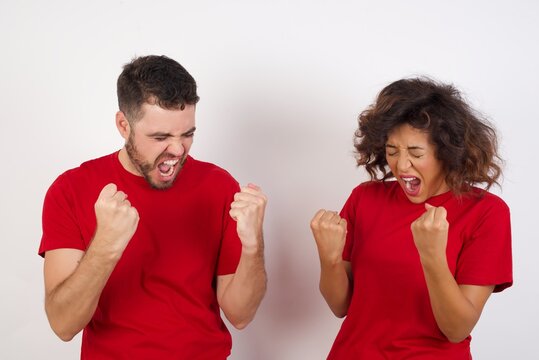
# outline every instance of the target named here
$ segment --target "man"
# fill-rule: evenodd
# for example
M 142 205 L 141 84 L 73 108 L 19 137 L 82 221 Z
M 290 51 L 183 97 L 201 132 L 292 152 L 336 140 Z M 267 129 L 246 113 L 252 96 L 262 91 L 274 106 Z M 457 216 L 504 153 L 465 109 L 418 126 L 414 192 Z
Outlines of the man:
M 83 329 L 81 359 L 224 359 L 230 354 L 231 337 L 220 316 L 220 309 L 236 328 L 242 329 L 252 320 L 265 292 L 266 280 L 263 258 L 262 228 L 266 198 L 257 186 L 251 184 L 240 189 L 236 181 L 224 170 L 212 164 L 199 161 L 188 155 L 195 131 L 195 107 L 198 100 L 195 80 L 179 63 L 164 56 L 148 56 L 135 59 L 125 66 L 118 80 L 119 110 L 116 115 L 116 126 L 126 142 L 120 151 L 85 163 L 60 175 L 47 192 L 43 212 L 43 235 L 39 252 L 44 258 L 45 308 L 52 329 L 63 341 L 69 341 Z

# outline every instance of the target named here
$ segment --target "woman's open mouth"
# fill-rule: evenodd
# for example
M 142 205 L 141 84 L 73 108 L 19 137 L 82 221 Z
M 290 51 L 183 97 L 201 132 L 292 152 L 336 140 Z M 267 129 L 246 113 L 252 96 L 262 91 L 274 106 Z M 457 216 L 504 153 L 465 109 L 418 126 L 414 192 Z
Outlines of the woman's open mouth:
M 406 194 L 410 196 L 416 196 L 419 194 L 421 181 L 419 178 L 412 176 L 401 176 L 400 179 L 404 182 L 404 186 L 403 188 Z

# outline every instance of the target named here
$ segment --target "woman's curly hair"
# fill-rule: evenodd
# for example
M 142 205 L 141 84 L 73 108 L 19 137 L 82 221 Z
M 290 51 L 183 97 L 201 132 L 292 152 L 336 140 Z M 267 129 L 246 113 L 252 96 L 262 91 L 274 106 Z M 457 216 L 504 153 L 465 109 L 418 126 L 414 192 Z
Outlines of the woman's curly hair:
M 456 194 L 467 192 L 474 185 L 485 184 L 487 189 L 497 182 L 501 174 L 501 159 L 498 155 L 496 131 L 491 124 L 477 113 L 465 102 L 460 93 L 454 86 L 441 83 L 425 77 L 398 80 L 390 84 L 380 92 L 374 104 L 360 114 L 358 121 L 359 126 L 355 134 L 354 144 L 356 151 L 358 166 L 364 165 L 373 180 L 385 180 L 394 176 L 387 166 L 385 147 L 390 131 L 403 124 L 408 124 L 415 128 L 423 130 L 428 133 L 436 149 L 436 156 L 441 162 L 446 175 L 445 180 L 450 189 Z

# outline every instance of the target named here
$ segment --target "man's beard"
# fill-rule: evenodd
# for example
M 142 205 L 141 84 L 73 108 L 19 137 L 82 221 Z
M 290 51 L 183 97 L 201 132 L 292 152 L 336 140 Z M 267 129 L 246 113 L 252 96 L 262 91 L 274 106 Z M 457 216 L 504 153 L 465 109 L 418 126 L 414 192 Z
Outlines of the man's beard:
M 171 187 L 176 179 L 185 162 L 187 157 L 186 153 L 180 158 L 179 162 L 174 166 L 179 167 L 175 171 L 176 175 L 170 181 L 163 181 L 158 183 L 152 180 L 150 173 L 152 170 L 156 169 L 158 164 L 162 161 L 163 158 L 169 158 L 174 157 L 173 155 L 165 152 L 159 155 L 153 165 L 143 160 L 136 147 L 133 137 L 133 133 L 130 133 L 128 140 L 125 145 L 126 151 L 131 162 L 152 188 L 159 190 L 164 190 Z

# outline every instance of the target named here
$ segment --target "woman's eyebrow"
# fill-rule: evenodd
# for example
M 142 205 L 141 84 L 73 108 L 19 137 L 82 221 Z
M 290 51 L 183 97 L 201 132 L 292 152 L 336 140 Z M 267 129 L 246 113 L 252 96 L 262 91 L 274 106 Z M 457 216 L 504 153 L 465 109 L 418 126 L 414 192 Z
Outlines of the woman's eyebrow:
M 406 147 L 406 149 L 411 150 L 424 150 L 426 149 L 422 146 L 417 145 L 414 145 Z M 396 149 L 398 148 L 397 146 L 392 144 L 386 143 L 385 146 L 387 148 L 392 148 Z

